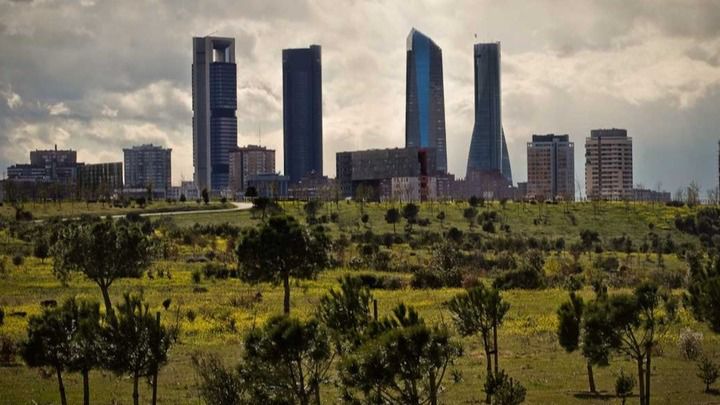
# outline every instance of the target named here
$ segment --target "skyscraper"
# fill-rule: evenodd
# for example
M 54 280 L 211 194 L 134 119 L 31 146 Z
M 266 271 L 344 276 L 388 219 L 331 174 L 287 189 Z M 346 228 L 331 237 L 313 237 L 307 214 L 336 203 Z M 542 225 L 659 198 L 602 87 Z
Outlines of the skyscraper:
M 194 181 L 199 190 L 206 188 L 212 192 L 218 192 L 227 188 L 229 179 L 229 152 L 237 146 L 237 120 L 236 116 L 237 102 L 237 73 L 236 69 L 234 39 L 218 37 L 194 37 L 193 43 L 192 87 L 193 107 L 193 147 Z
M 443 173 L 447 173 L 446 131 L 445 126 L 443 73 L 442 64 L 442 51 L 430 38 L 413 28 L 410 32 L 407 39 L 406 92 L 406 104 L 405 147 L 436 148 L 437 170 Z
M 292 49 L 286 49 L 282 51 L 283 73 L 283 114 L 284 136 L 284 171 L 292 183 L 299 181 L 305 175 L 312 172 L 322 176 L 323 171 L 322 122 L 321 65 L 321 46 L 313 45 L 308 48 Z
M 555 200 L 558 196 L 565 200 L 574 200 L 575 191 L 574 164 L 574 143 L 569 141 L 569 135 L 561 135 L 550 134 L 546 135 L 532 135 L 532 142 L 527 142 L 527 194 L 534 198 L 541 199 L 550 199 Z
M 512 184 L 512 175 L 502 122 L 501 105 L 501 80 L 500 43 L 479 43 L 474 45 L 474 76 L 475 90 L 474 97 L 475 121 L 472 135 L 467 168 L 468 173 L 473 172 L 496 172 L 501 174 Z

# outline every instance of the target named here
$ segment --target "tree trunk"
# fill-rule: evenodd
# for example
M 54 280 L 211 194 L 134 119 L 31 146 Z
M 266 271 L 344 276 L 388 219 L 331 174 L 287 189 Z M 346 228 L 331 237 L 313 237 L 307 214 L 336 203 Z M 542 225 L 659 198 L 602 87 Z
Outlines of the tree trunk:
M 435 372 L 430 372 L 429 387 L 430 405 L 438 405 L 438 391 L 437 382 L 435 379 Z
M 139 405 L 139 392 L 138 390 L 139 376 L 137 372 L 135 372 L 133 376 L 133 391 L 132 396 L 134 405 Z
M 83 370 L 82 372 L 83 384 L 83 404 L 85 405 L 89 405 L 90 403 L 89 379 L 89 370 Z
M 639 391 L 640 401 L 640 405 L 646 405 L 645 398 L 645 387 L 644 389 L 645 383 L 643 366 L 644 358 L 642 357 L 635 360 L 637 361 L 638 375 Z
M 314 386 L 315 401 L 315 405 L 321 405 L 320 388 L 320 387 L 319 383 L 315 383 Z
M 106 316 L 110 318 L 110 316 L 114 318 L 114 314 L 111 302 L 109 295 L 109 291 L 107 286 L 100 285 L 100 287 L 106 311 Z
M 58 382 L 60 396 L 62 405 L 67 405 L 67 401 L 66 396 L 65 389 L 62 377 L 61 369 L 58 367 L 56 367 L 56 371 Z
M 487 377 L 488 379 L 492 378 L 492 360 L 490 351 L 488 346 L 489 344 L 487 335 L 483 335 L 483 343 L 486 357 L 486 361 Z M 486 403 L 491 404 L 491 396 L 489 392 L 486 392 Z
M 157 384 L 158 374 L 157 369 L 155 369 L 152 378 L 152 405 L 156 405 L 157 401 Z
M 289 275 L 285 275 L 283 279 L 284 295 L 284 301 L 283 314 L 289 316 L 290 314 L 290 288 Z
M 495 323 L 493 326 L 493 345 L 494 363 L 495 373 L 496 375 L 499 371 L 499 364 L 498 366 L 499 360 L 498 361 L 499 352 L 498 348 L 497 331 L 497 326 Z
M 589 388 L 591 393 L 596 393 L 596 388 L 593 370 L 592 365 L 588 360 L 587 365 L 587 370 L 588 376 Z
M 650 395 L 651 365 L 651 352 L 652 348 L 648 346 L 646 355 L 647 359 L 646 361 L 645 376 L 645 404 L 648 405 L 650 404 Z

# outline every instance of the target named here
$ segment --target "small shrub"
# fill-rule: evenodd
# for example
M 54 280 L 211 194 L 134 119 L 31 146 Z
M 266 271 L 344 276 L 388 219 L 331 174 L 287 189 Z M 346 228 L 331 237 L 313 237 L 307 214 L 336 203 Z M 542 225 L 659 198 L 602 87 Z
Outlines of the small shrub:
M 462 283 L 462 287 L 465 289 L 470 289 L 478 286 L 482 284 L 482 282 L 479 277 L 473 274 L 468 274 L 463 278 Z
M 678 347 L 681 355 L 684 359 L 693 361 L 699 358 L 702 353 L 702 348 L 703 334 L 699 332 L 695 332 L 687 327 L 680 333 L 678 341 Z
M 489 393 L 492 397 L 492 405 L 517 405 L 524 402 L 526 394 L 526 389 L 518 382 L 509 377 L 504 370 L 500 370 L 497 374 L 491 374 L 487 376 L 485 387 L 485 391 Z
M 710 392 L 710 386 L 715 383 L 720 376 L 720 366 L 707 356 L 703 356 L 698 363 L 698 377 L 702 380 L 705 385 L 705 392 Z
M 625 374 L 623 370 L 620 370 L 619 374 L 616 379 L 615 384 L 615 390 L 616 396 L 622 398 L 622 404 L 625 404 L 627 397 L 631 395 L 635 385 L 635 378 L 631 375 Z
M 0 308 L 0 325 L 1 327 L 4 323 L 4 319 L 5 315 L 4 309 L 1 307 Z
M 193 271 L 191 276 L 192 280 L 193 283 L 198 284 L 201 282 L 202 275 L 201 274 L 200 270 L 197 269 Z
M 17 267 L 21 266 L 24 262 L 24 258 L 22 254 L 17 254 L 13 256 L 12 261 L 13 265 Z
M 16 355 L 18 354 L 18 347 L 16 343 L 9 337 L 5 335 L 0 335 L 0 364 L 5 365 L 9 365 L 14 364 Z
M 196 313 L 192 310 L 188 310 L 186 314 L 186 318 L 191 322 L 195 322 L 194 321 L 196 318 Z
M 414 274 L 410 282 L 411 287 L 415 289 L 438 289 L 443 287 L 443 282 L 441 278 L 435 274 L 425 270 L 423 270 Z

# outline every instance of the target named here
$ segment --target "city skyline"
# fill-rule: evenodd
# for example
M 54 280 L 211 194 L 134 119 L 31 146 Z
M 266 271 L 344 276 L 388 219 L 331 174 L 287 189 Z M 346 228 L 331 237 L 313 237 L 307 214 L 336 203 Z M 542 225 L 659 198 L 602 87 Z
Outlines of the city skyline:
M 341 23 L 329 4 L 296 2 L 291 8 L 248 2 L 242 13 L 231 9 L 219 20 L 215 12 L 225 4 L 218 3 L 200 11 L 180 3 L 158 3 L 158 12 L 121 10 L 111 22 L 96 16 L 117 11 L 109 4 L 66 5 L 0 2 L 0 46 L 9 53 L 0 63 L 0 170 L 24 158 L 26 151 L 56 144 L 101 161 L 120 161 L 123 146 L 146 143 L 162 144 L 179 153 L 173 164 L 173 183 L 192 178 L 191 149 L 189 54 L 187 38 L 218 29 L 217 35 L 237 38 L 242 69 L 238 70 L 238 144 L 257 143 L 259 127 L 264 145 L 279 151 L 278 166 L 282 166 L 281 68 L 277 59 L 281 49 L 315 43 L 323 46 L 324 151 L 325 173 L 333 177 L 335 151 L 401 146 L 404 132 L 405 38 L 411 26 L 430 33 L 443 48 L 449 171 L 463 176 L 472 125 L 472 72 L 468 50 L 474 42 L 500 40 L 503 44 L 503 121 L 516 182 L 525 180 L 524 145 L 533 133 L 567 133 L 578 143 L 594 128 L 625 127 L 634 138 L 635 181 L 653 189 L 658 181 L 670 192 L 694 179 L 705 189 L 717 185 L 716 148 L 720 124 L 714 110 L 720 99 L 720 75 L 716 60 L 718 49 L 718 7 L 706 4 L 691 8 L 640 2 L 631 7 L 581 2 L 562 8 L 546 3 L 501 6 L 488 3 L 423 4 L 415 11 L 403 5 L 384 4 L 382 10 L 363 4 L 348 6 L 353 14 L 372 16 L 375 23 L 350 19 Z M 68 16 L 62 25 L 43 18 L 47 11 L 61 10 Z M 668 171 L 661 157 L 673 153 L 681 167 Z M 78 49 L 57 40 L 63 37 L 82 39 Z M 42 63 L 37 54 L 54 57 L 52 66 Z M 582 148 L 576 148 L 576 166 L 582 163 Z M 102 51 L 107 42 L 114 44 L 112 54 Z M 151 17 L 160 26 L 145 29 Z M 463 9 L 462 16 L 449 13 L 449 9 Z M 83 75 L 75 74 L 82 59 Z M 95 52 L 100 58 L 79 58 Z M 577 15 L 587 16 L 583 21 L 574 21 Z M 518 20 L 529 24 L 506 24 Z M 552 16 L 552 25 L 542 18 Z

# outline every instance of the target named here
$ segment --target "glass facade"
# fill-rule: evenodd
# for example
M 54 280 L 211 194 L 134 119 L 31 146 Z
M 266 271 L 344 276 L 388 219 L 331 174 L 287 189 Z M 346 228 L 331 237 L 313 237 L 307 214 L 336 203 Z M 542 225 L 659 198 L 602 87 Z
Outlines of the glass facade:
M 512 178 L 509 157 L 502 125 L 501 98 L 500 43 L 481 43 L 474 46 L 474 69 L 475 91 L 474 97 L 475 117 L 475 122 L 472 135 L 467 168 L 468 172 L 475 171 L 485 172 L 496 171 L 501 173 L 508 181 L 512 182 Z
M 282 54 L 283 62 L 283 115 L 284 137 L 284 171 L 291 183 L 297 182 L 304 176 L 313 172 L 321 176 L 323 172 L 322 125 L 321 46 L 313 45 L 308 48 L 292 49 L 285 49 Z
M 447 160 L 446 145 L 442 59 L 441 49 L 428 37 L 412 28 L 407 40 L 406 103 L 406 147 L 431 148 L 436 149 L 437 157 L 437 170 L 443 173 L 447 172 Z
M 212 192 L 219 192 L 228 189 L 229 173 L 229 153 L 237 146 L 237 68 L 235 63 L 234 38 L 203 37 L 193 39 L 194 56 L 192 70 L 193 122 L 193 147 L 194 181 L 199 190 L 206 188 Z

